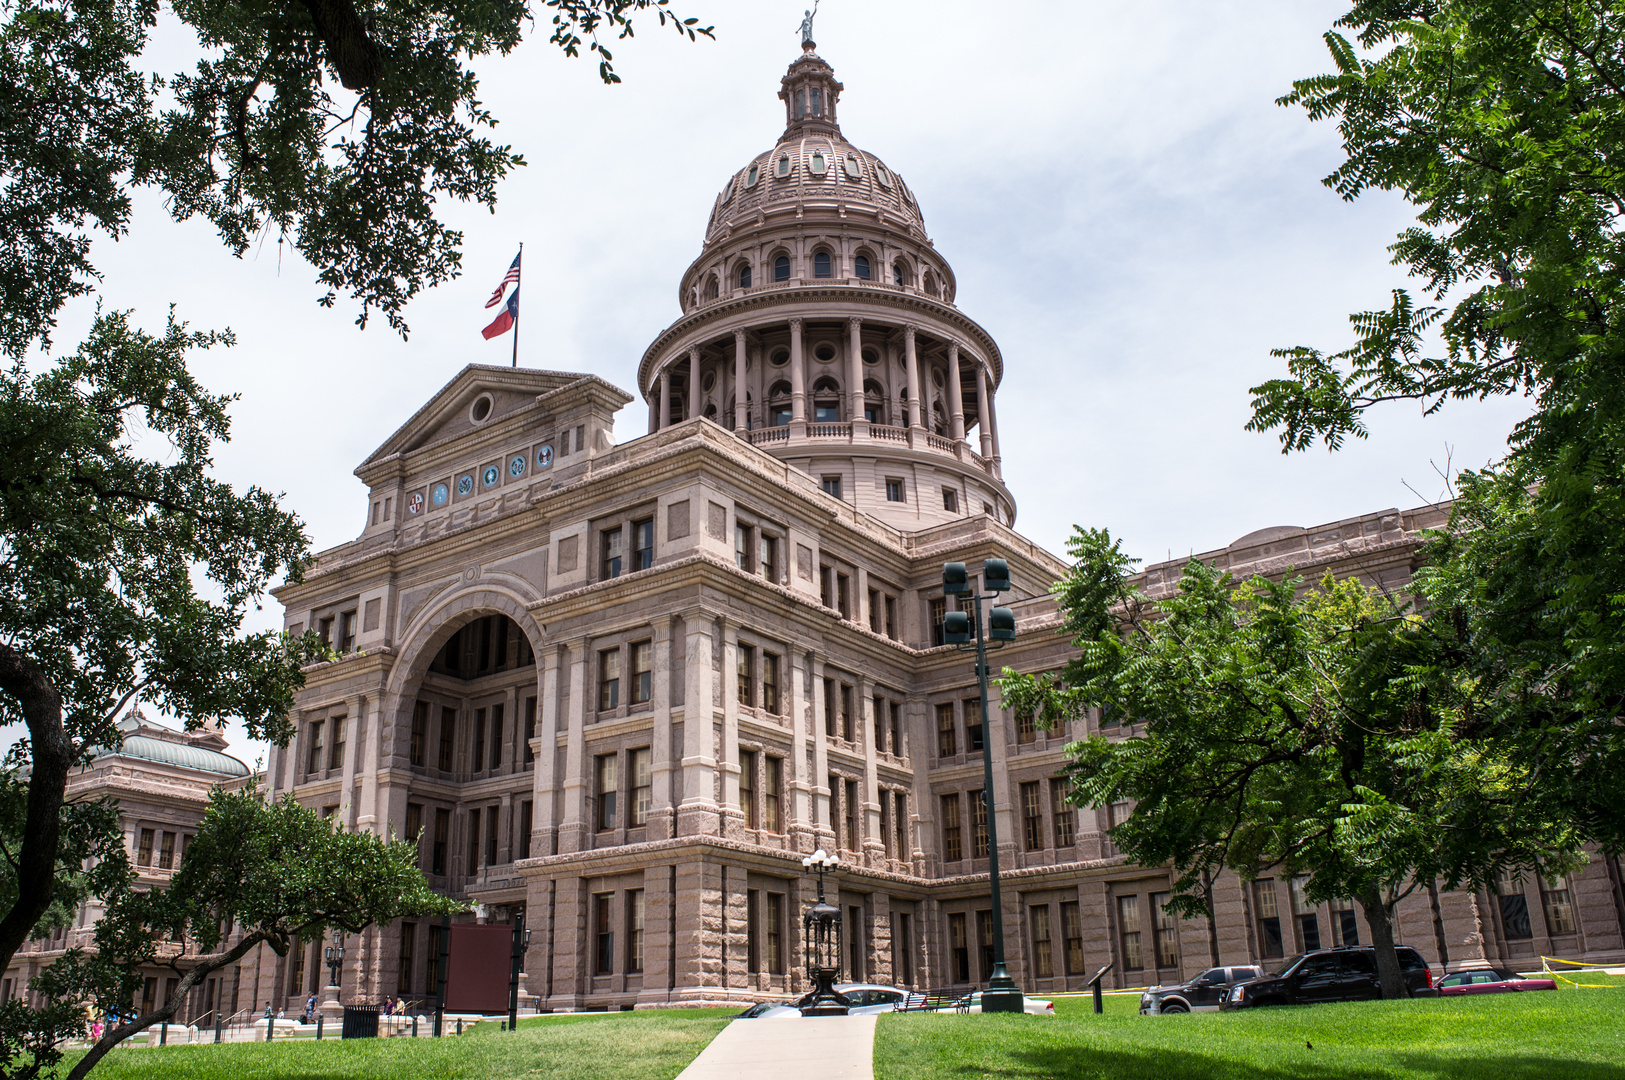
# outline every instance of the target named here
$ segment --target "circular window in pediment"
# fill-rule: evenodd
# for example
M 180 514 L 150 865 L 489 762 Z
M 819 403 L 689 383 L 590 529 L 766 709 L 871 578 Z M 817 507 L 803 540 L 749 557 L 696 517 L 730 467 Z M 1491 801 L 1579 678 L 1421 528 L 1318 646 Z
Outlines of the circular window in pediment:
M 490 417 L 493 411 L 494 403 L 490 394 L 482 394 L 471 404 L 469 415 L 472 422 L 476 424 L 482 423 Z

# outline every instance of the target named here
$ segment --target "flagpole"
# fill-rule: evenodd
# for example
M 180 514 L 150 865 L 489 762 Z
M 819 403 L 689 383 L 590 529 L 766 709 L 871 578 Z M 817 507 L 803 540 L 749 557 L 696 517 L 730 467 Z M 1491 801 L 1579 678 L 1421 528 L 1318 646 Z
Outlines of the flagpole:
M 517 344 L 519 333 L 519 312 L 516 311 L 513 331 L 514 335 L 512 350 L 512 367 L 517 368 Z M 519 291 L 522 284 L 522 255 L 523 245 L 521 241 L 519 249 L 520 272 L 515 283 L 515 292 Z

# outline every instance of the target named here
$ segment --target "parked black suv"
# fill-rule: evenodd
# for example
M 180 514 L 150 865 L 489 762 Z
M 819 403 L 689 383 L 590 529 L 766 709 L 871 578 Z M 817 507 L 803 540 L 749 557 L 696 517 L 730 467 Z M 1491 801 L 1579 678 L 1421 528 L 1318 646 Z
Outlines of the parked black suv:
M 1259 977 L 1264 973 L 1262 968 L 1254 966 L 1214 967 L 1182 985 L 1154 986 L 1143 992 L 1140 1001 L 1140 1014 L 1170 1014 L 1217 1010 L 1227 987 L 1234 983 Z
M 1219 1008 L 1224 1011 L 1247 1007 L 1374 999 L 1381 997 L 1372 947 L 1364 946 L 1314 951 L 1294 956 L 1280 963 L 1267 975 L 1235 984 L 1225 994 Z M 1425 960 L 1411 947 L 1398 947 L 1397 952 L 1409 994 L 1432 993 L 1432 974 Z

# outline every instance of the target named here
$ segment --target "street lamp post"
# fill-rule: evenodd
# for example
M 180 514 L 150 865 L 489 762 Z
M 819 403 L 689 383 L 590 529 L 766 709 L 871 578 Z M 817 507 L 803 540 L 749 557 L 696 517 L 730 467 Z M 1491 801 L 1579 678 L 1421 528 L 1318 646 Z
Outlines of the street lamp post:
M 525 927 L 525 914 L 521 911 L 515 914 L 513 922 L 513 946 L 511 959 L 510 1000 L 508 1029 L 513 1032 L 517 1027 L 519 1000 L 519 987 L 523 966 L 523 960 L 530 943 L 531 931 Z
M 974 649 L 979 690 L 984 766 L 983 796 L 987 825 L 993 932 L 993 969 L 981 997 L 981 1012 L 1024 1012 L 1023 995 L 1006 970 L 1000 882 L 998 835 L 993 801 L 994 781 L 992 758 L 993 734 L 989 726 L 987 640 L 991 636 L 994 650 L 1015 639 L 1015 614 L 1007 607 L 993 607 L 985 624 L 983 617 L 983 600 L 993 601 L 1010 588 L 1008 564 L 1002 559 L 986 559 L 983 564 L 982 583 L 992 593 L 986 596 L 972 590 L 966 566 L 963 562 L 945 563 L 943 570 L 944 594 L 974 601 L 974 644 L 970 613 L 963 611 L 947 612 L 944 621 L 944 641 L 965 652 Z
M 804 918 L 805 944 L 808 974 L 815 985 L 812 1001 L 800 1010 L 804 1016 L 848 1015 L 848 1002 L 832 988 L 839 973 L 841 958 L 841 913 L 839 907 L 826 902 L 824 891 L 824 874 L 837 868 L 840 862 L 821 848 L 803 859 L 803 866 L 816 871 L 818 878 L 818 900 L 807 912 Z
M 335 944 L 328 945 L 325 950 L 325 960 L 330 972 L 329 987 L 339 987 L 339 972 L 342 967 L 345 953 L 344 946 L 345 935 L 341 932 L 335 939 Z

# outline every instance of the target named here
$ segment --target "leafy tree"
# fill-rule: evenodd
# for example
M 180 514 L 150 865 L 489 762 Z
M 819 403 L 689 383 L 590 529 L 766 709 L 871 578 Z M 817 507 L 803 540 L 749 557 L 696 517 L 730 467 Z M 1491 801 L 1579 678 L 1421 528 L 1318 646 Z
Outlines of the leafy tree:
M 240 791 L 216 790 L 181 866 L 168 887 L 137 891 L 125 849 L 110 853 L 105 863 L 120 882 L 107 892 L 107 912 L 95 927 L 95 951 L 69 953 L 39 976 L 38 989 L 77 1012 L 77 1034 L 84 1030 L 83 1005 L 121 1014 L 68 1072 L 68 1080 L 80 1080 L 118 1043 L 155 1024 L 167 1023 L 201 981 L 265 943 L 280 956 L 335 929 L 355 935 L 374 923 L 462 910 L 461 904 L 432 892 L 419 869 L 415 840 L 390 842 L 366 832 L 345 832 L 289 795 L 272 802 L 257 788 Z M 173 970 L 177 980 L 165 1000 L 144 1015 L 130 1016 L 128 1005 L 142 984 L 142 969 L 156 964 Z M 23 1078 L 56 1065 L 61 1050 L 35 1046 L 29 1063 L 6 1074 Z
M 497 183 L 523 158 L 484 135 L 498 121 L 479 101 L 472 61 L 513 50 L 536 14 L 526 0 L 298 0 L 288 3 L 242 0 L 0 0 L 0 261 L 0 352 L 19 356 L 31 342 L 45 343 L 64 300 L 92 291 L 97 275 L 88 254 L 94 232 L 118 238 L 127 229 L 133 190 L 155 188 L 176 220 L 203 216 L 238 256 L 260 235 L 284 235 L 317 270 L 327 306 L 343 291 L 361 302 L 360 324 L 375 307 L 404 334 L 403 307 L 417 292 L 458 274 L 462 236 L 442 222 L 439 204 L 454 199 L 495 206 Z M 713 32 L 671 12 L 668 0 L 544 0 L 553 43 L 574 57 L 584 46 L 599 57 L 602 80 L 618 82 L 603 36 L 631 37 L 634 16 L 647 11 L 688 38 Z M 140 69 L 162 11 L 194 42 L 196 66 L 166 79 Z
M 1247 881 L 1267 872 L 1310 875 L 1307 892 L 1313 902 L 1349 896 L 1360 904 L 1370 925 L 1384 997 L 1407 994 L 1393 939 L 1393 912 L 1398 901 L 1436 878 L 1483 886 L 1500 867 L 1563 873 L 1577 863 L 1580 843 L 1573 826 L 1527 795 L 1541 770 L 1476 734 L 1481 707 L 1473 680 L 1460 674 L 1463 648 L 1445 620 L 1425 620 L 1356 580 L 1327 579 L 1300 594 L 1301 580 L 1239 582 L 1196 559 L 1187 564 L 1177 592 L 1154 602 L 1134 588 L 1133 564 L 1106 532 L 1078 530 L 1068 546 L 1077 563 L 1055 590 L 1079 655 L 1056 674 L 1023 677 L 1007 670 L 1000 683 L 1007 706 L 1050 725 L 1087 707 L 1099 707 L 1102 726 L 1121 725 L 1126 738 L 1091 737 L 1069 748 L 1073 799 L 1095 806 L 1131 801 L 1134 812 L 1108 834 L 1125 855 L 1142 866 L 1172 865 L 1178 873 L 1170 906 L 1188 916 L 1211 911 L 1211 880 L 1227 868 Z
M 315 639 L 241 631 L 245 612 L 277 575 L 299 578 L 309 547 L 301 523 L 258 487 L 240 493 L 209 475 L 212 445 L 228 438 L 227 398 L 207 393 L 185 368 L 187 351 L 230 342 L 229 335 L 191 332 L 172 319 L 160 337 L 135 329 L 123 313 L 101 314 L 77 354 L 36 375 L 17 362 L 0 382 L 0 725 L 27 727 L 0 777 L 0 971 L 23 943 L 90 894 L 109 888 L 114 850 L 122 851 L 116 817 L 104 803 L 64 805 L 68 773 L 98 746 L 118 746 L 117 718 L 137 696 L 190 726 L 239 718 L 251 736 L 283 741 L 302 663 L 314 657 Z M 99 860 L 98 869 L 82 873 L 84 859 Z
M 1355 4 L 1326 37 L 1336 71 L 1297 82 L 1282 102 L 1339 125 L 1346 159 L 1324 182 L 1351 201 L 1371 189 L 1399 192 L 1418 208 L 1418 222 L 1392 245 L 1393 260 L 1426 290 L 1424 302 L 1397 288 L 1386 308 L 1353 315 L 1354 344 L 1329 354 L 1308 346 L 1280 350 L 1288 374 L 1254 388 L 1253 430 L 1277 430 L 1285 453 L 1367 437 L 1366 414 L 1384 402 L 1416 402 L 1430 414 L 1457 400 L 1524 394 L 1532 413 L 1510 432 L 1508 456 L 1492 467 L 1462 475 L 1451 526 L 1432 541 L 1415 587 L 1433 607 L 1453 613 L 1473 647 L 1468 663 L 1485 688 L 1485 722 L 1522 755 L 1565 779 L 1550 789 L 1585 833 L 1615 854 L 1625 845 L 1625 728 L 1625 626 L 1618 617 L 1625 584 L 1625 369 L 1625 5 L 1615 0 L 1369 0 Z

